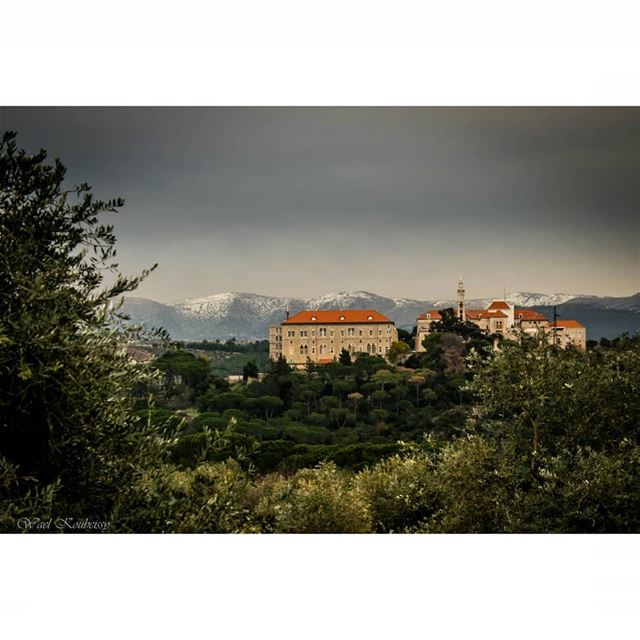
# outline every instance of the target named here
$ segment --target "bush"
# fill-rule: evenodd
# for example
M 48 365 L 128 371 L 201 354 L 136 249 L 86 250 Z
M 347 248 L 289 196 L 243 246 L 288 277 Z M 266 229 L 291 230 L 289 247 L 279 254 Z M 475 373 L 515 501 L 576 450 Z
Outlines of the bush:
M 276 440 L 282 438 L 282 428 L 279 426 L 266 421 L 256 420 L 252 420 L 250 421 L 244 421 L 239 423 L 236 428 L 236 432 L 252 436 L 261 440 Z
M 331 442 L 331 432 L 326 428 L 318 426 L 311 426 L 300 424 L 292 423 L 284 426 L 282 430 L 282 436 L 287 439 L 290 439 L 299 444 L 326 444 Z
M 356 476 L 355 483 L 368 501 L 375 530 L 379 532 L 401 532 L 428 520 L 436 510 L 438 495 L 434 478 L 435 463 L 425 452 L 412 448 L 409 452 L 395 455 L 379 462 L 371 469 L 364 470 Z
M 296 446 L 292 441 L 278 440 L 272 441 L 264 441 L 259 443 L 256 449 L 251 456 L 251 460 L 258 473 L 265 473 L 275 470 L 288 456 L 292 454 Z
M 333 443 L 340 446 L 344 446 L 356 443 L 359 439 L 358 433 L 355 429 L 351 428 L 340 428 L 333 433 Z
M 334 464 L 328 463 L 314 469 L 304 469 L 288 479 L 278 475 L 267 476 L 258 483 L 254 497 L 256 514 L 262 519 L 263 525 L 269 530 L 282 533 L 365 533 L 371 531 L 371 518 L 366 501 L 360 491 L 354 487 L 352 475 L 337 468 Z
M 251 510 L 247 502 L 248 479 L 235 460 L 212 464 L 202 464 L 192 470 L 179 470 L 170 466 L 164 466 L 146 472 L 123 496 L 115 513 L 114 521 L 117 531 L 129 532 L 229 533 L 259 531 L 258 527 L 254 524 Z
M 429 523 L 422 528 L 427 531 L 462 533 L 507 532 L 517 529 L 518 518 L 514 498 L 518 489 L 519 477 L 526 478 L 526 464 L 524 469 L 519 461 L 514 461 L 505 450 L 501 451 L 483 438 L 476 436 L 458 440 L 443 449 L 434 474 L 434 481 L 440 502 L 439 509 Z M 526 489 L 524 484 L 519 490 Z

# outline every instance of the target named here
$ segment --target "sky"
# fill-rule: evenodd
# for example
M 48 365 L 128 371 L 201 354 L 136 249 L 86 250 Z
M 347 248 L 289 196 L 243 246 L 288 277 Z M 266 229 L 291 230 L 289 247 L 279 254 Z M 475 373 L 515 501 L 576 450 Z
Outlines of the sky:
M 160 265 L 135 294 L 163 302 L 230 291 L 305 297 L 346 290 L 365 290 L 386 296 L 423 299 L 454 298 L 459 275 L 463 274 L 468 298 L 502 296 L 503 290 L 626 296 L 640 291 L 640 108 L 288 108 L 120 108 L 78 107 L 34 108 L 0 107 L 0 130 L 17 130 L 19 145 L 31 151 L 43 148 L 66 165 L 68 183 L 89 182 L 98 198 L 124 197 L 126 205 L 114 217 L 120 270 L 132 276 L 156 261 Z

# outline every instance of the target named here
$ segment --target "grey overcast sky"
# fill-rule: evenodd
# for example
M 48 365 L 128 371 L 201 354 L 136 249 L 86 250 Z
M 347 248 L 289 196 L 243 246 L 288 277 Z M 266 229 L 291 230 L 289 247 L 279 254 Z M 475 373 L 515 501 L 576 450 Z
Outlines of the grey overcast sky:
M 427 299 L 454 296 L 458 275 L 463 273 L 469 297 L 499 295 L 503 290 L 630 295 L 640 290 L 640 108 L 83 108 L 1 108 L 0 129 L 18 131 L 20 144 L 31 151 L 43 147 L 67 166 L 69 183 L 89 182 L 98 197 L 123 197 L 127 204 L 115 218 L 120 268 L 130 275 L 156 261 L 160 265 L 137 293 L 163 302 L 227 291 L 243 291 L 274 295 L 309 296 L 342 290 L 364 289 L 387 296 Z

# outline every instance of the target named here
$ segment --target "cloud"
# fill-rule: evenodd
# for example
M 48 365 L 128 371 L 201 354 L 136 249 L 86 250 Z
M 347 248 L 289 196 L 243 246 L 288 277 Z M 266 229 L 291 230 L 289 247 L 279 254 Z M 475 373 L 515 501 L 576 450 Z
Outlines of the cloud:
M 628 294 L 638 290 L 640 259 L 636 243 L 640 230 L 638 185 L 640 137 L 640 109 L 533 108 L 3 108 L 0 114 L 0 127 L 19 130 L 21 143 L 32 149 L 44 147 L 67 164 L 70 181 L 91 183 L 100 197 L 123 196 L 128 203 L 116 224 L 123 269 L 158 261 L 162 267 L 140 291 L 164 299 L 242 289 L 275 294 L 312 295 L 334 289 L 364 288 L 389 295 L 424 297 L 448 295 L 460 270 L 473 274 L 477 296 L 501 288 L 505 279 L 513 289 Z

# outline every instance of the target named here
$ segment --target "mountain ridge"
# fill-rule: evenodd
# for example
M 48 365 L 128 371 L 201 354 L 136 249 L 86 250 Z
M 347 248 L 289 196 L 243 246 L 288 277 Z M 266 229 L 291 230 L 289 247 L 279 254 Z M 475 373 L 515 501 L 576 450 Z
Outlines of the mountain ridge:
M 417 300 L 409 298 L 390 298 L 367 291 L 344 291 L 306 298 L 270 296 L 243 292 L 227 292 L 163 303 L 140 297 L 126 297 L 122 310 L 136 324 L 143 324 L 148 327 L 163 326 L 175 340 L 227 339 L 233 337 L 240 339 L 266 339 L 269 325 L 283 321 L 287 310 L 292 314 L 303 309 L 358 308 L 373 308 L 388 316 L 400 327 L 409 329 L 413 326 L 418 315 L 429 308 L 442 308 L 454 305 L 456 300 Z M 640 293 L 625 297 L 584 295 L 562 293 L 544 294 L 529 292 L 514 292 L 506 298 L 516 305 L 548 310 L 556 306 L 563 317 L 572 317 L 584 322 L 581 317 L 597 318 L 598 331 L 608 337 L 627 331 L 638 331 L 640 327 Z M 467 299 L 468 307 L 485 307 L 493 298 Z M 572 315 L 563 313 L 570 308 Z

